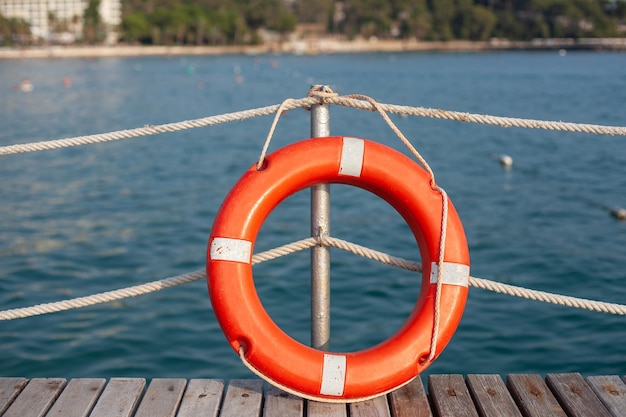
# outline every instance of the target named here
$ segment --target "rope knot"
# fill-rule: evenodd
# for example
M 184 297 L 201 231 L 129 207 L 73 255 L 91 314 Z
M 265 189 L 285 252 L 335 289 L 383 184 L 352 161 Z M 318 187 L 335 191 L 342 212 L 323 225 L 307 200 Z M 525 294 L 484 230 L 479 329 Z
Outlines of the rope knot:
M 339 95 L 333 91 L 329 86 L 323 85 L 313 85 L 309 91 L 307 95 L 309 97 L 318 98 L 321 105 L 325 104 L 325 99 L 331 97 L 336 97 Z
M 328 231 L 323 228 L 325 227 L 320 226 L 316 229 L 314 238 L 316 242 L 317 246 L 321 247 L 326 246 L 325 238 L 329 237 Z

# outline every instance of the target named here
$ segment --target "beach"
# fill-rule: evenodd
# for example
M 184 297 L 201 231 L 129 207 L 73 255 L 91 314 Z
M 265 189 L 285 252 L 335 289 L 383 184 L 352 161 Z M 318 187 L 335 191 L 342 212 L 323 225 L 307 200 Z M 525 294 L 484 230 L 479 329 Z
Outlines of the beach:
M 10 48 L 0 48 L 0 59 L 101 57 L 118 56 L 169 56 L 192 55 L 229 55 L 242 54 L 251 55 L 272 53 L 279 54 L 298 54 L 307 55 L 341 53 L 404 52 L 431 52 L 435 51 L 454 52 L 464 52 L 500 50 L 603 50 L 626 51 L 626 38 L 537 39 L 530 41 L 513 41 L 505 39 L 492 39 L 488 41 L 466 41 L 462 40 L 448 41 L 389 40 L 369 39 L 346 40 L 333 38 L 311 38 L 276 42 L 270 42 L 259 45 L 217 46 L 173 46 L 118 45 L 86 46 L 62 45 Z

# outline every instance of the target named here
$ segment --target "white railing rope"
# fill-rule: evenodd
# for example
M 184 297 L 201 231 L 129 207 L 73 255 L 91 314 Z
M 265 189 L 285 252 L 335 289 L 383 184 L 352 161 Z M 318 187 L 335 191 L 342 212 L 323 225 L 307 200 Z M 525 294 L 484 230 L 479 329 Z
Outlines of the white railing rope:
M 206 278 L 205 270 L 199 270 L 193 272 L 135 286 L 67 300 L 8 310 L 0 311 L 0 320 L 11 320 L 84 307 L 149 293 Z M 421 264 L 415 262 L 396 257 L 340 239 L 331 237 L 325 237 L 320 240 L 316 238 L 310 237 L 257 254 L 252 257 L 252 263 L 256 264 L 321 244 L 333 247 L 389 265 L 416 272 L 422 272 Z M 470 285 L 474 287 L 509 295 L 543 302 L 618 315 L 626 315 L 626 306 L 617 304 L 571 297 L 523 288 L 475 277 L 470 277 Z
M 205 270 L 197 271 L 177 276 L 130 287 L 72 299 L 26 307 L 7 310 L 0 312 L 0 320 L 10 320 L 57 312 L 99 304 L 136 296 L 145 294 L 182 284 L 198 280 L 206 276 Z
M 13 145 L 0 147 L 0 155 L 4 155 L 49 150 L 82 145 L 99 143 L 118 140 L 178 131 L 196 128 L 206 127 L 219 124 L 237 121 L 241 121 L 252 118 L 267 115 L 274 114 L 278 108 L 278 104 L 265 107 L 218 115 L 197 119 L 166 124 L 146 126 L 138 128 L 70 138 Z M 315 99 L 311 98 L 296 100 L 285 109 L 288 110 L 299 107 L 304 107 L 315 103 Z
M 405 106 L 379 103 L 380 107 L 387 112 L 405 115 L 409 115 L 439 119 L 464 122 L 490 125 L 508 128 L 513 127 L 538 129 L 559 131 L 574 132 L 593 134 L 620 136 L 626 136 L 626 127 L 576 123 L 556 121 L 548 121 L 518 118 L 485 115 L 462 112 L 420 107 Z M 339 96 L 326 98 L 325 103 L 334 104 L 365 110 L 374 111 L 377 109 L 368 101 Z
M 0 156 L 21 153 L 56 149 L 144 136 L 210 126 L 235 121 L 240 121 L 256 117 L 274 114 L 280 105 L 279 104 L 264 107 L 185 121 L 160 125 L 148 126 L 126 130 L 62 139 L 4 146 L 0 147 Z M 626 127 L 538 120 L 484 115 L 438 109 L 377 103 L 383 110 L 391 113 L 490 125 L 504 127 L 514 127 L 577 132 L 593 134 L 626 136 Z M 366 100 L 340 96 L 310 97 L 289 100 L 287 104 L 283 106 L 283 110 L 291 110 L 297 108 L 306 108 L 323 100 L 324 102 L 362 110 L 376 111 L 375 106 Z
M 318 92 L 305 98 L 288 100 L 279 105 L 275 105 L 180 122 L 71 138 L 14 145 L 0 147 L 0 156 L 21 153 L 55 149 L 151 135 L 209 126 L 273 114 L 279 110 L 289 110 L 297 108 L 306 108 L 321 102 L 370 111 L 381 110 L 392 113 L 506 127 L 514 127 L 553 130 L 608 135 L 626 135 L 626 127 L 546 121 L 475 114 L 437 109 L 376 103 L 356 96 L 340 96 L 333 94 L 325 95 Z M 148 293 L 205 278 L 205 272 L 201 270 L 194 272 L 131 287 L 74 299 L 3 311 L 0 311 L 0 320 L 10 320 L 97 304 Z M 261 253 L 253 256 L 253 263 L 262 262 L 319 244 L 331 246 L 390 265 L 414 271 L 421 272 L 421 265 L 336 238 L 324 237 L 321 241 L 315 238 L 308 238 Z M 626 306 L 565 296 L 522 288 L 470 276 L 470 285 L 487 290 L 534 300 L 614 314 L 626 315 Z
M 33 316 L 89 306 L 113 301 L 145 294 L 206 278 L 206 273 L 203 269 L 189 273 L 139 285 L 78 298 L 49 303 L 41 304 L 30 307 L 19 308 L 2 311 L 0 311 L 0 320 L 10 320 L 29 317 Z M 316 240 L 312 238 L 308 238 L 261 253 L 253 256 L 253 264 L 269 260 L 301 250 L 306 249 L 317 244 Z
M 484 279 L 474 277 L 470 277 L 470 286 L 508 295 L 520 297 L 536 301 L 540 301 L 559 305 L 618 315 L 626 315 L 626 306 L 617 304 L 579 298 L 523 288 Z

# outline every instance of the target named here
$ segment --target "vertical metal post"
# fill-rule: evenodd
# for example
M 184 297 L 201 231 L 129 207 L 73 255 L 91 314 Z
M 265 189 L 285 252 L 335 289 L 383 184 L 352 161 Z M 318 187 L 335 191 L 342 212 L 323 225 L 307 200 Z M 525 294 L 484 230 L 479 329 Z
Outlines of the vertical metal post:
M 311 251 L 311 346 L 317 349 L 328 351 L 330 347 L 330 252 L 327 246 L 316 245 Z M 330 232 L 330 187 L 327 183 L 311 187 L 311 232 L 314 237 L 328 236 Z M 328 104 L 319 104 L 311 106 L 311 137 L 322 137 L 330 135 L 330 113 Z

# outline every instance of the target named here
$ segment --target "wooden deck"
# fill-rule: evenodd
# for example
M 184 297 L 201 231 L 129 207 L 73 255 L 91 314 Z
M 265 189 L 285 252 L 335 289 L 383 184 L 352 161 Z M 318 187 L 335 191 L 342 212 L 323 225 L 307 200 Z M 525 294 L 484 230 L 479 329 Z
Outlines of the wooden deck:
M 565 417 L 569 416 L 600 417 L 626 417 L 626 385 L 620 376 L 592 376 L 584 378 L 578 373 L 549 374 L 544 378 L 534 374 L 518 374 L 506 376 L 506 381 L 499 375 L 432 375 L 427 378 L 428 395 L 420 378 L 391 394 L 368 401 L 349 404 L 329 404 L 303 400 L 287 394 L 256 379 L 223 381 L 207 379 L 153 379 L 147 384 L 143 378 L 82 379 L 37 378 L 30 380 L 23 378 L 0 378 L 0 416 L 5 417 L 197 417 L 260 417 L 322 416 L 327 417 L 419 417 L 469 416 L 474 417 Z

